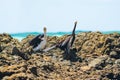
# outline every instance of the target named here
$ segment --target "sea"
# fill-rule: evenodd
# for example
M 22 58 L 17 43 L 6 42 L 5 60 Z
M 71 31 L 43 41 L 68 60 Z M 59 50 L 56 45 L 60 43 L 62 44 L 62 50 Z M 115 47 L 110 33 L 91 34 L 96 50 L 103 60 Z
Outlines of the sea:
M 35 35 L 35 36 L 39 34 L 43 34 L 44 33 L 34 32 L 23 32 L 21 33 L 10 33 L 10 35 L 14 38 L 18 39 L 20 41 L 29 35 Z M 50 36 L 58 36 L 59 37 L 67 34 L 71 34 L 71 32 L 48 32 L 47 35 Z M 102 31 L 103 34 L 108 34 L 115 33 L 119 33 L 120 35 L 120 31 Z M 74 33 L 78 34 L 76 33 L 88 32 L 92 32 L 90 31 L 80 31 L 78 30 Z

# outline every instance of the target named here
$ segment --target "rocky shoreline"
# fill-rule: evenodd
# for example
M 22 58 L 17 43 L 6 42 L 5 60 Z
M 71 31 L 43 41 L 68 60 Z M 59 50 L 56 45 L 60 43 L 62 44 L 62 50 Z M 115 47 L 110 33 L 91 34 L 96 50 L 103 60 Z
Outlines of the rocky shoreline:
M 107 80 L 112 79 L 119 80 L 120 78 L 120 34 L 116 33 L 108 34 L 103 34 L 99 32 L 82 32 L 84 33 L 80 33 L 76 34 L 76 38 L 72 48 L 71 50 L 71 54 L 69 55 L 64 54 L 64 52 L 57 48 L 47 52 L 33 52 L 31 46 L 27 43 L 35 36 L 31 35 L 28 36 L 20 42 L 16 39 L 12 38 L 9 34 L 2 33 L 4 34 L 0 34 L 0 80 L 49 80 L 90 80 L 88 79 L 97 80 L 95 79 L 102 80 Z M 66 38 L 68 36 L 66 35 L 65 35 L 61 37 L 53 36 L 52 37 L 48 36 L 48 42 L 46 47 L 49 47 Z M 67 56 L 70 56 L 70 59 L 66 59 Z

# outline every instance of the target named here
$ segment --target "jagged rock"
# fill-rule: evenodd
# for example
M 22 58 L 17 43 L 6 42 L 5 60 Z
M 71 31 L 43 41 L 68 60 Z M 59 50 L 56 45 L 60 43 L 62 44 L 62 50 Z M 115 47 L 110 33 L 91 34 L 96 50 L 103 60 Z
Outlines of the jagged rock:
M 81 70 L 84 71 L 90 70 L 91 67 L 89 66 L 83 66 L 82 65 Z
M 111 53 L 110 51 L 110 56 L 113 58 L 118 58 L 119 57 L 117 52 L 116 51 L 112 51 Z
M 118 59 L 115 61 L 115 65 L 116 63 L 119 67 L 120 65 L 120 59 Z
M 110 58 L 110 57 L 104 62 L 107 64 L 113 65 L 115 61 L 115 59 L 114 58 Z
M 72 48 L 71 49 L 71 54 L 64 55 L 64 51 L 59 50 L 61 49 L 56 48 L 50 51 L 46 52 L 34 52 L 33 53 L 32 48 L 29 44 L 29 42 L 34 36 L 35 35 L 30 35 L 28 36 L 20 42 L 16 39 L 12 38 L 9 34 L 0 34 L 0 80 L 47 80 L 51 79 L 52 80 L 62 80 L 66 79 L 71 80 L 77 79 L 76 80 L 84 79 L 82 80 L 91 79 L 101 79 L 99 80 L 106 79 L 104 80 L 114 79 L 119 80 L 120 78 L 120 59 L 120 34 L 115 33 L 111 34 L 103 34 L 100 32 L 82 32 L 84 33 L 80 33 L 76 34 L 76 38 Z M 68 35 L 65 35 L 60 37 L 54 36 L 48 36 L 47 44 L 46 47 L 50 47 L 61 41 L 65 39 Z M 66 60 L 65 56 L 70 58 Z
M 1 80 L 15 80 L 13 79 L 18 80 L 26 80 L 27 78 L 26 74 L 24 73 L 17 73 L 15 74 L 10 76 L 6 76 Z
M 105 66 L 105 60 L 107 60 L 108 56 L 106 54 L 105 56 L 101 56 L 91 61 L 88 65 L 89 67 L 93 67 L 97 68 L 100 67 Z

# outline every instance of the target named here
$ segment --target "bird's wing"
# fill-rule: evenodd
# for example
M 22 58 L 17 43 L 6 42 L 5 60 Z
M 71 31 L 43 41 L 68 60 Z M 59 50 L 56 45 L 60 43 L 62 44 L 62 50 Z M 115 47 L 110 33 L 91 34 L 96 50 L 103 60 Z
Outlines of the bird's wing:
M 75 40 L 75 36 L 73 35 L 70 40 L 69 43 L 70 41 L 70 43 L 71 48 Z
M 65 48 L 66 48 L 68 43 L 70 39 L 70 36 L 68 37 L 64 40 L 61 42 L 57 44 L 57 47 L 61 49 L 61 50 L 65 50 Z
M 32 39 L 29 43 L 31 46 L 36 47 L 40 42 L 41 44 L 42 38 L 45 36 L 43 34 L 40 34 L 38 35 Z
M 70 37 L 66 37 L 68 38 L 66 39 L 62 42 L 61 46 L 63 46 L 67 45 L 67 44 L 69 41 L 71 36 L 68 36 Z
M 42 38 L 44 37 L 44 34 L 38 34 L 40 35 L 37 37 Z
M 42 51 L 46 52 L 55 48 L 56 48 L 56 45 L 53 46 L 45 49 Z
M 70 50 L 71 44 L 71 38 L 70 38 L 66 48 L 67 49 L 67 53 L 70 54 Z

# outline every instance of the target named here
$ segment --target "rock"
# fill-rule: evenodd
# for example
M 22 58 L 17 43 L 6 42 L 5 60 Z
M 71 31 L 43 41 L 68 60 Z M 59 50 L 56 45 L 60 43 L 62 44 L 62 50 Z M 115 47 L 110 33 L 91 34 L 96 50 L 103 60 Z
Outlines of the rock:
M 46 61 L 51 61 L 51 56 L 45 56 L 44 54 L 43 59 Z
M 21 53 L 17 47 L 14 47 L 12 50 L 12 54 L 14 55 L 18 55 L 21 54 Z
M 71 62 L 68 60 L 63 60 L 61 63 L 61 65 L 66 65 L 71 66 Z
M 14 80 L 12 79 L 21 80 L 26 80 L 27 78 L 26 74 L 24 73 L 16 73 L 16 74 L 9 76 L 4 77 L 2 80 Z
M 44 65 L 43 64 L 42 69 L 48 73 L 55 71 L 54 70 L 54 66 L 52 65 Z
M 110 51 L 110 56 L 113 58 L 118 58 L 119 57 L 117 52 L 116 51 L 112 51 L 111 53 Z
M 115 61 L 115 59 L 114 58 L 110 58 L 110 57 L 104 62 L 107 64 L 113 65 Z
M 8 80 L 9 79 L 11 79 L 11 75 L 12 77 L 14 73 L 15 74 L 15 73 L 25 71 L 25 70 L 22 66 L 26 65 L 23 63 L 18 65 L 4 66 L 5 67 L 1 66 L 0 69 L 0 76 L 1 74 L 0 79 L 1 79 L 5 77 L 5 76 L 9 76 Z M 13 77 L 15 78 L 16 76 Z
M 118 59 L 115 61 L 115 65 L 116 63 L 119 67 L 120 65 L 120 59 Z
M 86 71 L 91 69 L 91 67 L 87 66 L 82 66 L 81 69 L 82 71 Z
M 37 67 L 34 67 L 30 68 L 30 70 L 34 75 L 38 76 Z
M 88 63 L 89 68 L 90 67 L 94 67 L 97 68 L 105 66 L 105 60 L 107 60 L 108 56 L 106 55 L 104 56 L 100 56 L 100 57 L 95 59 Z
M 2 49 L 0 45 L 0 52 L 2 52 Z
M 62 80 L 66 79 L 73 80 L 77 80 L 84 79 L 82 80 L 91 79 L 95 79 L 93 80 L 100 79 L 100 80 L 105 79 L 105 80 L 114 79 L 119 80 L 120 78 L 120 51 L 120 34 L 103 34 L 100 32 L 84 32 L 76 34 L 76 38 L 72 48 L 71 49 L 71 53 L 69 56 L 68 54 L 65 56 L 69 58 L 64 58 L 64 51 L 60 50 L 61 49 L 56 48 L 47 52 L 33 52 L 32 48 L 33 47 L 29 45 L 29 41 L 35 36 L 33 35 L 29 35 L 20 42 L 16 39 L 12 38 L 9 34 L 3 33 L 5 34 L 0 34 L 0 80 L 49 80 Z M 48 38 L 46 48 L 52 46 L 61 41 L 65 39 L 68 35 L 65 35 L 60 37 L 54 36 L 49 36 L 48 35 L 47 40 Z

